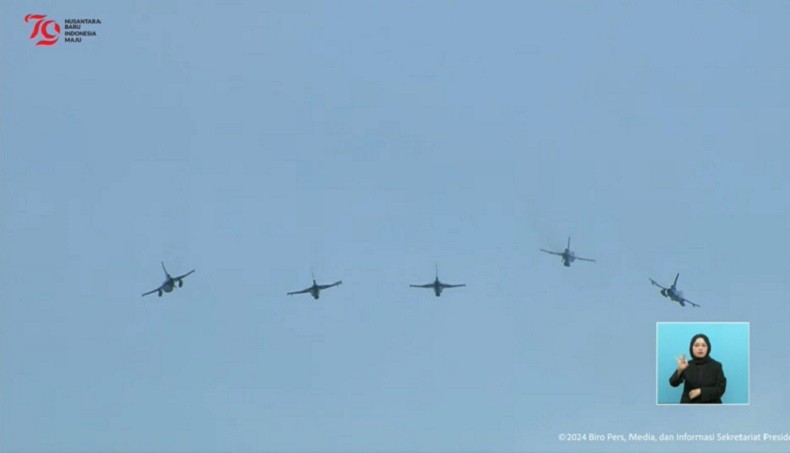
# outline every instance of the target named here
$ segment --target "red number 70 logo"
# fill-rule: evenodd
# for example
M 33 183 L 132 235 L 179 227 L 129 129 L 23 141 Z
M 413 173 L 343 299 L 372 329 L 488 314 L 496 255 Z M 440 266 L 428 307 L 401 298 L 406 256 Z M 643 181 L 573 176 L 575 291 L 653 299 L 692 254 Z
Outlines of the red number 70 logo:
M 36 43 L 36 46 L 52 46 L 57 42 L 61 29 L 59 24 L 53 20 L 46 20 L 45 22 L 46 15 L 34 14 L 27 14 L 24 19 L 25 23 L 29 23 L 31 20 L 36 21 L 32 32 L 29 39 L 35 39 L 40 33 L 44 38 Z M 49 27 L 54 24 L 54 34 L 51 33 Z

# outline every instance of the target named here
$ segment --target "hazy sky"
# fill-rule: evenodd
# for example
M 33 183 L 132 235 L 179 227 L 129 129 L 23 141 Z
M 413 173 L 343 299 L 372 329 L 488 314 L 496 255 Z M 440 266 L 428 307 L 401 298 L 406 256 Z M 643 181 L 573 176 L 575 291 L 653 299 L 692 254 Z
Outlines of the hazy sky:
M 686 442 L 668 444 L 559 442 L 561 433 L 781 433 L 790 431 L 790 351 L 788 309 L 790 120 L 790 5 L 786 2 L 604 2 L 324 1 L 320 2 L 14 1 L 0 7 L 0 451 L 684 451 L 788 451 L 790 443 Z M 750 406 L 656 406 L 656 327 L 656 322 L 750 322 Z M 35 12 L 53 20 L 98 17 L 97 36 L 66 44 L 65 29 L 53 47 L 37 47 L 24 17 Z M 197 269 L 180 288 L 162 298 L 140 295 L 162 283 L 161 260 L 174 275 Z M 702 308 L 683 308 L 660 296 L 647 277 L 669 285 L 679 271 L 679 288 Z M 569 236 L 577 254 L 598 260 L 568 267 L 538 248 L 562 250 Z M 407 286 L 433 281 L 435 264 L 443 281 L 468 284 L 436 298 L 432 291 Z M 320 283 L 344 280 L 315 301 L 308 295 L 285 296 L 310 285 L 312 271 Z

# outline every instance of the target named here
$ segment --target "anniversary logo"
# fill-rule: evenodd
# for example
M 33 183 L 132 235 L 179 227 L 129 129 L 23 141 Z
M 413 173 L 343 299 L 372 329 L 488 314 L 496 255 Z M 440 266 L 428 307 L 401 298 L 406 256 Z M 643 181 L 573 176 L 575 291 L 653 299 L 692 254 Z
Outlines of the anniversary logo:
M 24 23 L 33 23 L 33 27 L 30 37 L 31 40 L 38 40 L 35 46 L 53 46 L 58 42 L 62 31 L 65 36 L 63 41 L 67 43 L 82 43 L 84 39 L 92 39 L 96 37 L 98 27 L 102 24 L 101 19 L 95 18 L 70 18 L 63 21 L 64 26 L 62 29 L 59 21 L 48 19 L 46 15 L 38 14 L 27 14 L 24 19 Z

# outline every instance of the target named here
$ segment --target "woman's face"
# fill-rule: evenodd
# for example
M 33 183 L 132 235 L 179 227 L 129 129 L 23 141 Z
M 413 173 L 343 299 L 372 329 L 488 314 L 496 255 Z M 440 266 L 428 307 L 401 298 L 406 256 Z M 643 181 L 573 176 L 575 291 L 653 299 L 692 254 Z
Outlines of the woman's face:
M 708 346 L 703 338 L 699 338 L 695 340 L 692 348 L 694 356 L 697 358 L 704 358 L 707 354 L 708 350 Z

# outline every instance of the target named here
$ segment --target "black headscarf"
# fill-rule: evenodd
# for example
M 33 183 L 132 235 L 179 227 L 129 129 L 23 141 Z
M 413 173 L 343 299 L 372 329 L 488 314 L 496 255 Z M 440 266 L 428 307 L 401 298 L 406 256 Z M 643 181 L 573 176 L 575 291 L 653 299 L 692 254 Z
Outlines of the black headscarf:
M 710 357 L 710 353 L 712 349 L 711 344 L 707 336 L 703 334 L 697 334 L 691 339 L 689 351 L 695 365 L 701 365 L 709 361 Z M 697 358 L 694 354 L 693 350 L 693 346 L 697 339 L 702 338 L 708 346 L 707 353 L 704 358 Z

